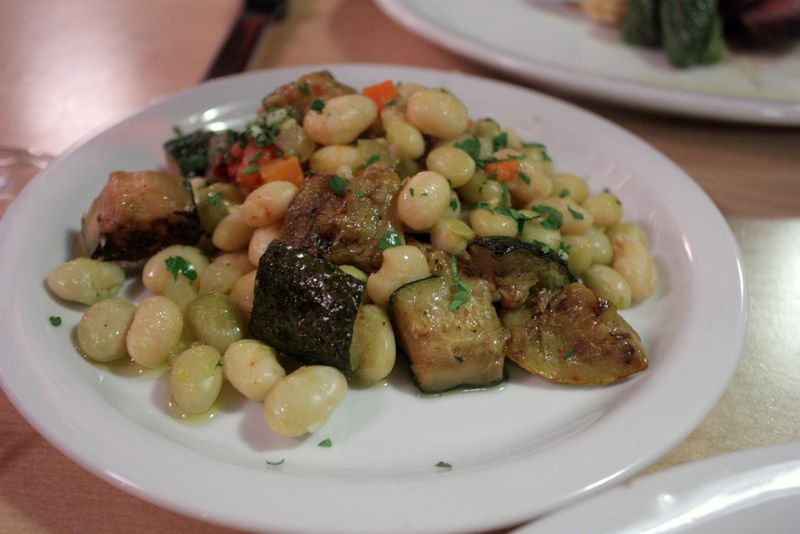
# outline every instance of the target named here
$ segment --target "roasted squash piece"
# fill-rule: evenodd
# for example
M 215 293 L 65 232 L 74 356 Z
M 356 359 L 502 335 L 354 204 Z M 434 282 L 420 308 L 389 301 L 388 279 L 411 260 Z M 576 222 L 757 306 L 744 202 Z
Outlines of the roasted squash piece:
M 337 81 L 329 71 L 320 71 L 303 75 L 295 81 L 281 86 L 265 97 L 262 101 L 262 108 L 259 113 L 263 113 L 272 108 L 283 108 L 300 124 L 305 114 L 309 109 L 313 101 L 317 99 L 323 99 L 327 100 L 336 96 L 355 93 L 354 89 Z
M 388 307 L 399 345 L 408 359 L 415 383 L 421 391 L 428 393 L 440 392 L 459 387 L 484 387 L 500 383 L 504 378 L 504 354 L 507 334 L 500 322 L 491 301 L 492 293 L 490 285 L 482 279 L 465 279 L 460 281 L 468 288 L 468 297 L 457 306 L 459 286 L 452 278 L 434 276 L 404 285 L 393 293 Z
M 543 251 L 540 247 L 507 237 L 483 237 L 472 242 L 467 249 L 469 258 L 464 264 L 465 272 L 483 278 L 492 283 L 500 294 L 501 304 L 504 309 L 517 309 L 525 303 L 532 290 L 537 291 L 542 288 L 555 289 L 574 281 L 565 261 L 554 251 Z
M 111 172 L 107 183 L 82 219 L 82 235 L 90 256 L 96 259 L 135 262 L 146 259 L 167 246 L 177 244 L 195 244 L 203 233 L 192 193 L 182 176 L 153 171 L 129 172 Z
M 256 276 L 250 331 L 254 338 L 261 340 L 280 351 L 293 356 L 305 363 L 330 365 L 346 372 L 354 371 L 359 363 L 351 360 L 350 348 L 355 321 L 366 287 L 365 283 L 347 274 L 331 262 L 301 249 L 286 246 L 283 242 L 276 240 L 270 244 L 260 260 Z
M 349 181 L 328 175 L 308 175 L 290 206 L 284 221 L 283 231 L 284 241 L 291 246 L 317 249 L 321 255 L 336 263 L 353 265 L 369 273 L 378 270 L 382 262 L 382 250 L 381 241 L 388 235 L 395 235 L 402 239 L 403 229 L 392 208 L 394 197 L 402 182 L 397 173 L 383 165 L 375 164 L 369 166 Z
M 522 307 L 514 310 L 501 311 L 501 320 L 510 335 L 507 347 L 507 356 L 521 367 L 550 381 L 568 384 L 606 384 L 615 382 L 648 368 L 647 357 L 637 332 L 617 313 L 614 304 L 597 296 L 589 289 L 578 283 L 571 283 L 559 289 L 543 289 Z

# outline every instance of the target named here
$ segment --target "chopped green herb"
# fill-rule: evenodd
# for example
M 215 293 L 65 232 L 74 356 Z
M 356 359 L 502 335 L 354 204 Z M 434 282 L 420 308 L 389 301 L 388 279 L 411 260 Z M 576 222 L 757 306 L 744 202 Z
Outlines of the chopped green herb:
M 559 253 L 563 254 L 564 255 L 568 255 L 570 251 L 570 245 L 569 245 L 563 241 L 561 241 L 559 247 Z
M 502 198 L 503 206 L 511 206 L 511 202 L 510 193 L 508 187 L 503 183 L 499 183 L 502 195 Z
M 194 267 L 184 258 L 180 256 L 171 256 L 164 260 L 168 270 L 172 274 L 174 279 L 177 280 L 178 276 L 182 274 L 188 279 L 193 281 L 197 278 L 198 274 Z
M 530 243 L 537 247 L 541 252 L 545 254 L 549 253 L 552 249 L 549 245 L 538 240 L 534 240 L 530 241 Z
M 464 281 L 459 273 L 455 256 L 451 257 L 451 272 L 456 289 L 455 295 L 449 306 L 450 311 L 455 312 L 464 304 L 469 301 L 471 294 L 470 288 Z
M 282 459 L 278 461 L 274 461 L 266 460 L 266 464 L 269 466 L 278 466 L 283 464 L 285 460 L 285 459 L 282 458 Z
M 393 229 L 390 228 L 380 239 L 377 247 L 381 250 L 385 250 L 392 247 L 401 246 L 403 243 L 402 237 Z
M 331 439 L 327 438 L 318 443 L 318 447 L 330 448 L 333 444 Z
M 443 469 L 452 469 L 453 467 L 451 464 L 443 461 L 440 461 L 434 466 Z
M 558 193 L 559 198 L 564 198 L 571 195 L 571 191 L 569 189 L 565 188 Z
M 477 137 L 472 136 L 465 139 L 454 144 L 455 147 L 461 149 L 469 155 L 477 162 L 480 160 L 480 149 L 481 151 L 480 143 Z
M 526 174 L 523 172 L 518 172 L 519 177 L 526 185 L 530 185 L 532 181 L 530 177 Z
M 262 153 L 263 152 L 259 151 L 248 161 L 248 164 L 253 164 L 258 163 L 258 162 L 262 155 Z
M 449 207 L 452 211 L 456 212 L 459 208 L 459 204 L 457 199 L 453 197 L 451 197 L 449 203 Z
M 556 209 L 552 207 L 544 205 L 537 205 L 532 208 L 533 211 L 544 217 L 540 224 L 544 229 L 560 229 L 563 225 L 563 215 Z
M 429 193 L 428 192 L 424 192 L 420 195 L 423 197 L 428 197 L 429 195 Z
M 504 215 L 506 215 L 512 218 L 517 222 L 518 228 L 518 233 L 522 232 L 525 222 L 534 219 L 531 217 L 526 215 L 515 209 L 503 207 L 499 207 L 494 210 Z
M 497 151 L 507 147 L 508 140 L 508 136 L 506 132 L 501 132 L 492 139 L 492 143 L 493 151 Z
M 349 182 L 337 175 L 331 175 L 328 180 L 328 184 L 330 188 L 336 195 L 340 197 L 344 197 L 347 187 Z
M 409 188 L 409 193 L 411 197 L 414 197 L 415 195 L 415 191 L 413 187 Z
M 576 350 L 572 348 L 571 348 L 565 352 L 563 356 L 564 361 L 565 360 L 570 358 L 576 355 Z
M 207 204 L 213 207 L 217 207 L 220 203 L 224 196 L 221 192 L 211 192 L 206 196 L 206 200 Z
M 49 321 L 52 326 L 57 327 L 61 325 L 62 321 L 61 317 L 57 316 L 49 316 Z
M 580 212 L 571 208 L 571 207 L 567 206 L 568 211 L 572 217 L 576 219 L 577 220 L 582 220 L 584 219 L 584 215 Z
M 364 169 L 368 166 L 379 161 L 381 155 L 377 154 L 372 154 L 366 161 L 365 163 L 358 166 L 353 169 L 353 173 L 356 173 Z
M 306 95 L 311 95 L 312 93 L 311 87 L 309 83 L 306 81 L 303 82 L 297 85 L 298 90 L 302 93 Z
M 247 174 L 257 173 L 259 172 L 259 168 L 254 166 L 249 166 L 245 168 L 244 173 Z
M 316 175 L 320 174 L 320 172 L 313 169 L 310 169 L 306 171 L 307 174 Z
M 320 99 L 316 99 L 311 102 L 310 108 L 318 113 L 321 113 L 325 107 L 325 102 Z
M 223 367 L 223 364 L 222 359 L 218 359 L 215 365 L 215 368 L 219 368 Z
M 531 142 L 527 142 L 522 145 L 527 148 L 536 148 L 540 150 L 541 159 L 545 162 L 551 162 L 552 160 L 547 152 L 545 145 L 541 143 Z
M 357 196 L 357 197 L 362 198 L 365 196 L 366 196 L 366 192 L 362 190 L 358 189 L 357 189 L 352 192 Z

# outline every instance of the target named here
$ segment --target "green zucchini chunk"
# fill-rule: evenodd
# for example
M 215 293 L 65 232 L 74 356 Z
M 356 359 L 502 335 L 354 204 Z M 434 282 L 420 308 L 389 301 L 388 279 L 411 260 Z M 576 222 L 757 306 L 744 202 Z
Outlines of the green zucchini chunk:
M 276 240 L 271 242 L 260 260 L 256 277 L 250 331 L 254 337 L 305 363 L 330 365 L 346 372 L 354 371 L 358 363 L 351 361 L 350 348 L 355 320 L 366 289 L 365 283 L 347 274 L 327 259 L 317 257 L 305 250 L 287 246 L 283 242 Z
M 388 167 L 375 164 L 369 166 L 348 181 L 338 177 L 326 175 L 309 175 L 293 200 L 284 219 L 283 236 L 286 243 L 291 246 L 316 249 L 323 256 L 338 264 L 348 264 L 353 265 L 368 273 L 379 270 L 382 262 L 383 239 L 387 236 L 395 236 L 402 241 L 403 235 L 403 226 L 392 209 L 393 199 L 402 182 L 398 174 Z
M 529 295 L 543 288 L 552 289 L 561 287 L 575 280 L 569 271 L 566 263 L 555 251 L 549 250 L 545 252 L 540 247 L 508 237 L 483 237 L 472 242 L 467 249 L 469 259 L 465 263 L 464 270 L 469 274 L 483 278 L 493 284 L 499 293 L 502 307 L 506 309 L 515 309 L 521 307 L 528 299 Z
M 467 300 L 455 307 L 458 286 L 451 278 L 433 276 L 401 286 L 390 298 L 389 311 L 399 345 L 409 362 L 414 381 L 418 388 L 425 393 L 435 393 L 461 387 L 486 387 L 504 381 L 504 354 L 507 335 L 491 302 L 492 292 L 490 284 L 480 279 L 459 280 L 469 288 Z
M 662 45 L 672 64 L 677 67 L 684 68 L 697 64 L 707 64 L 717 62 L 721 57 L 725 48 L 721 16 L 719 14 L 717 0 L 673 0 L 661 3 L 660 10 Z
M 209 142 L 215 132 L 199 130 L 189 134 L 178 133 L 176 137 L 165 142 L 163 146 L 170 168 L 185 177 L 204 176 L 208 165 Z
M 612 303 L 595 295 L 591 290 L 578 283 L 571 283 L 559 289 L 543 289 L 523 307 L 515 310 L 501 310 L 500 319 L 510 335 L 507 347 L 507 356 L 521 367 L 550 381 L 567 384 L 595 385 L 612 383 L 646 369 L 649 363 L 638 334 L 619 314 Z
M 659 4 L 658 0 L 631 0 L 628 5 L 627 12 L 620 28 L 620 34 L 623 40 L 631 44 L 649 47 L 656 47 L 660 45 L 661 39 L 660 32 L 659 9 Z

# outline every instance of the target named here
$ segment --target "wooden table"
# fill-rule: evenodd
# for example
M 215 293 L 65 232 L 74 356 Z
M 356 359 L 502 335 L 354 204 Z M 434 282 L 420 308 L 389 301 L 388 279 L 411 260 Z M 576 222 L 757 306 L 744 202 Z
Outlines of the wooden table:
M 724 213 L 742 249 L 750 298 L 750 320 L 744 352 L 734 378 L 721 399 L 702 424 L 649 471 L 746 448 L 800 439 L 800 302 L 800 129 L 715 123 L 667 117 L 595 103 L 550 90 L 629 129 L 666 154 L 698 182 Z M 0 145 L 34 146 L 56 154 L 97 125 L 150 100 L 199 82 L 232 22 L 239 3 L 204 0 L 107 2 L 90 0 L 51 3 L 39 0 L 0 7 L 0 71 L 5 77 L 0 89 Z M 16 411 L 4 396 L 0 396 L 0 531 L 41 533 L 142 531 L 225 532 L 219 528 L 157 508 L 116 489 L 83 470 L 43 440 Z M 379 62 L 451 69 L 505 79 L 509 77 L 439 49 L 401 28 L 366 0 L 293 1 L 286 21 L 270 30 L 251 66 L 257 68 L 329 62 Z

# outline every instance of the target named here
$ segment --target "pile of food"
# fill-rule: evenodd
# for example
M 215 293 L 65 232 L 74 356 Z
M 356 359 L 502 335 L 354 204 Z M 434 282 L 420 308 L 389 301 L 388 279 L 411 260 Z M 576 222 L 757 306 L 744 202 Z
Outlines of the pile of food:
M 622 39 L 630 44 L 663 49 L 672 64 L 680 68 L 719 62 L 726 48 L 726 41 L 740 47 L 778 50 L 786 48 L 800 39 L 800 0 L 583 0 L 582 7 L 589 17 L 599 22 L 619 26 Z
M 263 403 L 266 423 L 280 435 L 297 436 L 318 430 L 344 398 L 350 381 L 369 384 L 383 381 L 394 368 L 398 347 L 422 393 L 491 386 L 505 380 L 507 360 L 547 380 L 565 384 L 610 384 L 648 368 L 640 337 L 617 312 L 653 294 L 657 275 L 642 227 L 623 220 L 622 202 L 610 191 L 593 192 L 583 178 L 556 170 L 544 144 L 522 141 L 514 131 L 490 119 L 471 120 L 464 104 L 447 89 L 387 81 L 364 88 L 360 93 L 325 72 L 313 72 L 272 91 L 243 130 L 180 132 L 164 144 L 170 171 L 113 172 L 81 221 L 87 255 L 55 267 L 46 278 L 49 289 L 59 298 L 89 305 L 77 328 L 78 350 L 96 363 L 130 359 L 142 368 L 169 369 L 172 400 L 182 414 L 201 414 L 213 408 L 225 381 L 247 398 Z M 126 280 L 126 272 L 140 277 L 149 294 L 136 303 L 116 295 Z

